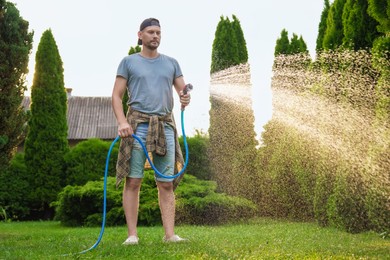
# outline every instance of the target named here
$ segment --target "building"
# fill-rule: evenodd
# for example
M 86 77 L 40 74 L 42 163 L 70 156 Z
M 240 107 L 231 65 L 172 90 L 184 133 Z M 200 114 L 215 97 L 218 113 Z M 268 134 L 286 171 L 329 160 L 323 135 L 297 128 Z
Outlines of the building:
M 117 135 L 117 124 L 111 103 L 111 97 L 94 97 L 72 96 L 71 93 L 72 89 L 68 88 L 67 90 L 68 100 L 67 120 L 68 126 L 68 141 L 70 146 L 74 146 L 81 141 L 93 138 L 97 138 L 105 140 L 114 140 Z M 25 96 L 22 105 L 28 111 L 31 101 L 31 97 Z M 23 142 L 18 149 L 19 151 L 23 150 Z

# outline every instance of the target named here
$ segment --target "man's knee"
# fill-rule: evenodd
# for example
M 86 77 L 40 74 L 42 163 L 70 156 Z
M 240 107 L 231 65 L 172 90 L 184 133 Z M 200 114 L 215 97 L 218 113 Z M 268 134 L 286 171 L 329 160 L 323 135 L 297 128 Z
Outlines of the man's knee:
M 142 179 L 136 178 L 128 178 L 127 176 L 125 184 L 125 189 L 131 191 L 136 191 L 140 189 L 142 181 Z
M 159 191 L 172 192 L 173 190 L 173 182 L 157 182 L 157 184 Z

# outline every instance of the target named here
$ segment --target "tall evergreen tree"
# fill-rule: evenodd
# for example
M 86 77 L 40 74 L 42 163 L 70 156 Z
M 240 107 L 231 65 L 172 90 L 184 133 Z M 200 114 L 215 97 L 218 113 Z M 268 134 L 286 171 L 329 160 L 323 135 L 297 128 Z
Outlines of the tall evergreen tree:
M 285 29 L 283 29 L 279 38 L 277 39 L 274 54 L 274 56 L 277 56 L 281 54 L 289 54 L 290 52 L 290 41 L 288 37 L 288 31 Z
M 368 11 L 369 15 L 375 19 L 379 24 L 377 28 L 378 31 L 383 33 L 385 34 L 389 34 L 390 32 L 390 1 L 388 0 L 368 0 L 369 4 L 368 7 Z
M 302 34 L 299 39 L 300 45 L 300 51 L 301 53 L 305 52 L 306 53 L 308 52 L 307 45 L 302 36 Z
M 344 7 L 346 0 L 335 0 L 332 4 L 330 8 L 326 23 L 327 25 L 326 30 L 324 35 L 323 46 L 324 49 L 335 49 L 342 45 L 344 34 L 342 18 L 343 12 Z
M 33 39 L 33 33 L 28 31 L 29 23 L 21 17 L 18 10 L 13 3 L 6 2 L 5 0 L 0 0 L 0 94 L 0 171 L 7 168 L 18 144 L 21 142 L 23 127 L 26 121 L 26 117 L 21 105 L 22 100 L 26 89 L 25 84 L 25 76 L 28 71 L 27 67 Z
M 301 52 L 301 43 L 299 39 L 297 34 L 293 33 L 293 35 L 290 41 L 289 52 L 289 54 L 296 54 Z
M 229 18 L 221 16 L 216 30 L 212 48 L 212 52 L 211 67 L 210 74 L 230 67 L 236 65 L 240 64 L 237 39 Z
M 44 214 L 37 216 L 40 218 L 48 219 L 52 217 L 54 212 L 50 205 L 55 199 L 62 186 L 65 184 L 60 182 L 65 179 L 63 175 L 64 155 L 68 152 L 67 131 L 67 120 L 66 116 L 67 108 L 67 97 L 64 85 L 63 64 L 55 41 L 51 30 L 46 30 L 42 35 L 36 55 L 35 71 L 31 95 L 31 117 L 29 121 L 29 129 L 25 144 L 25 162 L 31 179 L 30 183 L 34 187 L 35 191 L 33 198 L 34 202 L 32 206 L 36 212 Z
M 232 26 L 236 36 L 238 48 L 239 63 L 246 63 L 248 60 L 248 53 L 246 43 L 239 19 L 234 15 L 233 14 L 233 19 Z
M 321 15 L 321 19 L 319 24 L 317 40 L 316 41 L 316 51 L 318 52 L 322 50 L 323 50 L 323 45 L 324 37 L 327 27 L 327 18 L 329 13 L 330 7 L 329 0 L 325 0 L 324 3 L 324 7 Z
M 371 48 L 375 39 L 380 35 L 377 30 L 378 22 L 370 16 L 369 16 L 367 12 L 368 4 L 368 0 L 347 0 L 345 4 L 342 19 L 343 17 L 343 26 L 344 32 L 343 45 L 348 48 L 356 50 L 361 49 L 367 48 Z

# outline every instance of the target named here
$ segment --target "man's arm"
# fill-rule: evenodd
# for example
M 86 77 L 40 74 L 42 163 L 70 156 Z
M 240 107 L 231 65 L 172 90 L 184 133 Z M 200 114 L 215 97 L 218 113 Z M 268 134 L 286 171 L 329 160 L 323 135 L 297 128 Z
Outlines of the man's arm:
M 126 117 L 123 110 L 122 99 L 127 87 L 127 81 L 124 77 L 117 76 L 115 81 L 113 90 L 112 95 L 112 106 L 117 120 L 118 126 L 118 135 L 123 138 L 129 136 L 133 134 L 133 130 L 127 121 Z

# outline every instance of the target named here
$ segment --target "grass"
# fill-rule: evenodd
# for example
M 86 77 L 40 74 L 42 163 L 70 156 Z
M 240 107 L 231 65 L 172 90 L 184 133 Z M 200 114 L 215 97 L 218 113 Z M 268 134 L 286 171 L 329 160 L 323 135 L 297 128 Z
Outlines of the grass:
M 390 259 L 390 239 L 383 239 L 378 234 L 371 232 L 356 234 L 350 234 L 331 228 L 322 228 L 313 223 L 300 223 L 267 219 L 257 219 L 245 223 L 220 226 L 179 226 L 175 229 L 177 234 L 190 239 L 190 242 L 178 244 L 166 244 L 162 242 L 163 231 L 161 227 L 139 227 L 140 244 L 136 246 L 121 246 L 126 237 L 126 227 L 107 227 L 102 240 L 97 248 L 84 254 L 73 254 L 89 248 L 95 243 L 101 228 L 69 228 L 61 226 L 59 222 L 20 222 L 0 223 L 0 259 L 98 259 L 102 258 L 111 259 Z

